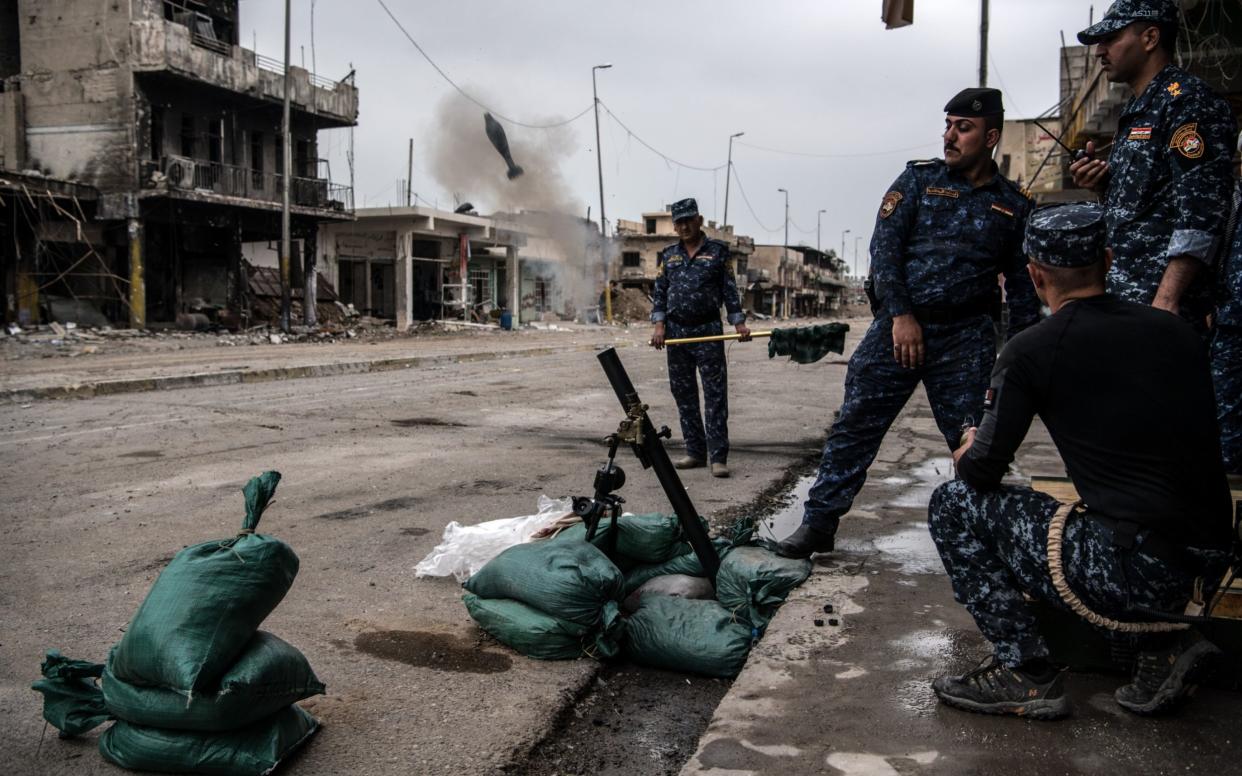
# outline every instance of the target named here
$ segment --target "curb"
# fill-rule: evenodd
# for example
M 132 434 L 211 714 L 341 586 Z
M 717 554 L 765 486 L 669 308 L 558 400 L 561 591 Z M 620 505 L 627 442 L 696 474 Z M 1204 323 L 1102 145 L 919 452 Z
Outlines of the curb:
M 64 399 L 86 399 L 117 394 L 269 382 L 297 379 L 386 372 L 418 367 L 487 361 L 575 352 L 601 350 L 605 345 L 593 344 L 564 347 L 547 346 L 511 351 L 492 351 L 458 354 L 388 358 L 249 370 L 238 370 L 160 377 L 144 377 L 95 381 L 43 387 L 7 389 L 0 393 L 3 398 L 13 402 Z M 632 343 L 614 342 L 611 347 L 629 347 Z

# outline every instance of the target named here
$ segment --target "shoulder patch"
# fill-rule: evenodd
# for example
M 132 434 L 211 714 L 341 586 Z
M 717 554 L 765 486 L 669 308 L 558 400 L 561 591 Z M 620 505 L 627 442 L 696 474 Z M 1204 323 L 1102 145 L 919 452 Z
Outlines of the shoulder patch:
M 887 192 L 883 199 L 879 213 L 880 218 L 887 219 L 895 210 L 903 197 L 902 193 L 896 190 Z
M 1180 126 L 1173 134 L 1169 147 L 1175 149 L 1185 157 L 1191 159 L 1196 159 L 1202 156 L 1204 152 L 1204 141 L 1197 131 L 1197 124 L 1191 123 Z

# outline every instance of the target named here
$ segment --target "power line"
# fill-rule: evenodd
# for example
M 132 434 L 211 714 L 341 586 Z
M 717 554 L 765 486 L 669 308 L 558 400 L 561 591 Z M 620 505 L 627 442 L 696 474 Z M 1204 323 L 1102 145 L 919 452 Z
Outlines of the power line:
M 533 129 L 548 129 L 563 126 L 573 122 L 590 112 L 593 106 L 590 105 L 570 118 L 555 122 L 543 124 L 537 124 L 522 122 L 502 114 L 485 104 L 468 93 L 451 78 L 426 52 L 404 27 L 388 7 L 383 0 L 376 0 L 395 25 L 420 54 L 446 82 L 454 88 L 458 93 L 477 106 L 492 114 L 495 118 L 517 126 Z
M 753 207 L 749 201 L 737 171 L 736 161 L 732 166 L 732 171 L 733 179 L 738 181 L 738 188 L 747 207 L 752 217 L 761 229 L 769 233 L 775 233 L 781 231 L 783 227 L 779 227 L 774 229 L 766 226 L 759 218 L 755 212 Z
M 889 155 L 934 147 L 940 147 L 941 143 L 926 143 L 915 146 L 862 153 L 840 154 L 831 154 L 804 152 L 781 149 L 758 145 L 739 140 L 736 144 L 772 153 L 813 158 L 836 159 L 843 159 L 873 157 Z
M 691 170 L 706 172 L 714 172 L 724 168 L 725 164 L 718 165 L 714 167 L 707 167 L 692 165 L 679 161 L 656 149 L 633 131 L 610 110 L 601 99 L 600 105 L 607 114 L 611 118 L 635 140 L 668 163 Z

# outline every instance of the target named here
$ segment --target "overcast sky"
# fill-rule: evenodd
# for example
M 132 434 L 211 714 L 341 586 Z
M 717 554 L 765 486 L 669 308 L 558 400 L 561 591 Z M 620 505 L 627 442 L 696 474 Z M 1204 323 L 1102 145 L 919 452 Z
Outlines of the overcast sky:
M 977 82 L 979 0 L 918 0 L 914 26 L 887 31 L 879 19 L 882 0 L 692 0 L 613 2 L 590 0 L 384 0 L 403 25 L 448 75 L 496 112 L 530 124 L 570 117 L 591 105 L 591 66 L 611 62 L 614 68 L 598 73 L 600 98 L 633 132 L 663 153 L 690 166 L 713 167 L 725 164 L 730 133 L 746 132 L 734 145 L 735 173 L 728 220 L 759 243 L 781 243 L 784 220 L 784 187 L 790 191 L 790 243 L 816 244 L 816 213 L 822 209 L 822 247 L 840 250 L 842 230 L 847 229 L 846 259 L 853 260 L 856 235 L 863 264 L 875 214 L 884 192 L 909 159 L 939 156 L 944 104 L 955 92 Z M 397 181 L 405 177 L 408 138 L 414 138 L 414 190 L 422 199 L 452 209 L 455 194 L 433 175 L 430 160 L 438 149 L 437 113 L 452 89 L 416 51 L 375 0 L 316 0 L 312 2 L 293 0 L 293 60 L 335 79 L 356 67 L 361 109 L 354 139 L 357 207 L 401 202 Z M 1003 89 L 1008 118 L 1038 115 L 1057 101 L 1060 31 L 1073 44 L 1075 32 L 1087 25 L 1090 3 L 1075 0 L 992 0 L 990 14 L 989 85 Z M 601 139 L 607 217 L 633 220 L 678 198 L 696 196 L 707 219 L 722 220 L 725 200 L 725 172 L 699 172 L 664 162 L 601 111 Z M 593 118 L 589 112 L 560 134 L 561 168 L 572 201 L 598 219 L 599 202 Z M 282 0 L 242 0 L 241 44 L 278 59 L 282 54 Z M 347 130 L 321 133 L 321 154 L 329 158 L 334 179 L 348 182 Z M 485 213 L 501 205 L 476 192 L 457 192 Z M 505 126 L 516 147 L 541 131 Z M 840 156 L 830 159 L 775 153 L 755 147 Z

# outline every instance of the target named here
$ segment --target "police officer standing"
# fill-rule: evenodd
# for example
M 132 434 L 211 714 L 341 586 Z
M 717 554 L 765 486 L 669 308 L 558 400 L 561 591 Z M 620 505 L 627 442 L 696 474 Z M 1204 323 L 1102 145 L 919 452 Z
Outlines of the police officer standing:
M 945 106 L 944 159 L 911 162 L 882 199 L 871 243 L 875 319 L 849 362 L 843 405 L 827 439 L 816 480 L 810 490 L 801 527 L 777 547 L 780 554 L 799 558 L 832 549 L 839 520 L 850 508 L 887 431 L 920 382 L 925 386 L 938 427 L 950 450 L 956 449 L 965 420 L 973 423 L 979 417 L 995 355 L 993 320 L 1001 307 L 997 275 L 1003 272 L 1010 310 L 1010 331 L 1016 333 L 1036 322 L 1039 313 L 1020 243 L 1030 203 L 1018 187 L 1000 174 L 991 156 L 1000 139 L 1004 113 L 1000 91 L 973 87 L 962 91 Z
M 722 335 L 720 312 L 722 303 L 742 342 L 748 340 L 750 335 L 741 306 L 727 244 L 705 237 L 696 200 L 689 197 L 671 205 L 673 223 L 680 240 L 659 252 L 657 276 L 654 286 L 652 320 L 655 324 L 651 345 L 663 349 L 665 339 Z M 676 345 L 668 348 L 667 358 L 670 387 L 677 405 L 686 455 L 673 463 L 680 469 L 698 468 L 710 462 L 713 477 L 729 477 L 727 461 L 729 451 L 727 373 L 723 342 Z M 696 371 L 702 379 L 704 413 L 700 413 L 699 392 Z
M 1107 263 L 1104 217 L 1098 204 L 1073 203 L 1043 207 L 1031 215 L 1026 241 L 1035 289 L 1054 314 L 1008 342 L 993 371 L 987 410 L 980 428 L 967 430 L 964 444 L 954 455 L 960 478 L 937 488 L 929 505 L 930 529 L 959 603 L 965 606 L 995 650 L 991 659 L 963 675 L 939 677 L 931 686 L 943 702 L 970 711 L 1051 719 L 1070 714 L 1070 704 L 1026 596 L 1088 615 L 1067 602 L 1067 591 L 1091 612 L 1116 621 L 1151 622 L 1149 611 L 1182 614 L 1200 577 L 1213 586 L 1227 563 L 1231 536 L 1229 492 L 1220 459 L 1206 351 L 1202 338 L 1177 318 L 1104 292 Z M 1115 701 L 1128 711 L 1150 715 L 1168 708 L 1188 692 L 1196 663 L 1217 649 L 1188 631 L 1142 635 L 1132 682 L 1116 690 Z M 1036 414 L 1042 419 L 1083 502 L 1072 510 L 1048 494 L 1000 483 Z M 1062 580 L 1054 581 L 1048 545 L 1060 548 Z M 1050 530 L 1055 518 L 1065 520 L 1059 540 Z
M 1227 473 L 1242 474 L 1242 225 L 1242 168 L 1239 167 L 1233 200 L 1232 236 L 1222 260 L 1217 285 L 1217 300 L 1211 344 L 1211 365 L 1217 404 L 1217 417 L 1220 428 L 1222 453 Z M 1238 153 L 1242 157 L 1242 133 L 1238 138 Z
M 1123 110 L 1107 162 L 1093 159 L 1094 143 L 1087 143 L 1087 157 L 1076 161 L 1069 167 L 1077 187 L 1103 192 L 1113 264 L 1108 279 L 1108 290 L 1125 299 L 1181 314 L 1201 331 L 1206 331 L 1205 317 L 1211 310 L 1211 265 L 1222 241 L 1232 184 L 1229 165 L 1236 126 L 1229 104 L 1214 94 L 1204 82 L 1173 64 L 1178 26 L 1178 9 L 1174 0 L 1116 0 L 1101 21 L 1077 34 L 1080 43 L 1093 46 L 1108 81 L 1127 84 L 1134 95 Z

